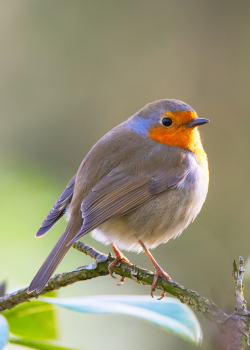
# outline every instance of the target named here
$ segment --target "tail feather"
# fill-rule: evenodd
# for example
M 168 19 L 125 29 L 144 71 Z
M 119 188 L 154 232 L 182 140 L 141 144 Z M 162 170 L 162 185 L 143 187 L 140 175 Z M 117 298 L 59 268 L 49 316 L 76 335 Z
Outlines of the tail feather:
M 50 278 L 70 248 L 72 244 L 69 244 L 72 238 L 72 232 L 71 230 L 73 225 L 70 225 L 70 221 L 67 226 L 66 230 L 60 238 L 51 252 L 39 270 L 30 284 L 28 288 L 27 293 L 35 292 L 40 293 L 43 289 Z

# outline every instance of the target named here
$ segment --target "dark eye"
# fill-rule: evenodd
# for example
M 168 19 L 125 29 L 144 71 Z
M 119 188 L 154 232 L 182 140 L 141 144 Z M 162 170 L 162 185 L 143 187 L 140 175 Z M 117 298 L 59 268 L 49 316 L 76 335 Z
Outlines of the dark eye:
M 161 122 L 162 122 L 163 126 L 167 127 L 171 126 L 173 122 L 172 121 L 170 118 L 163 118 Z

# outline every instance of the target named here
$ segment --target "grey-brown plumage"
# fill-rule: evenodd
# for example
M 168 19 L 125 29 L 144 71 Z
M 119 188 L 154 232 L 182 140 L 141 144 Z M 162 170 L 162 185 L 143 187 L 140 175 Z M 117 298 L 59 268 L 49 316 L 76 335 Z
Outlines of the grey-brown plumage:
M 194 153 L 186 149 L 169 145 L 151 140 L 146 131 L 153 126 L 159 124 L 163 112 L 175 110 L 193 110 L 189 106 L 179 101 L 171 100 L 161 100 L 148 105 L 134 116 L 112 130 L 97 142 L 82 162 L 76 176 L 71 180 L 43 223 L 36 236 L 40 236 L 46 233 L 62 216 L 68 207 L 69 213 L 69 220 L 65 231 L 29 286 L 28 292 L 35 290 L 39 293 L 44 287 L 74 241 L 93 231 L 93 236 L 106 244 L 114 244 L 123 249 L 138 251 L 143 250 L 137 240 L 142 240 L 148 248 L 156 246 L 181 233 L 184 228 L 192 221 L 199 211 L 205 199 L 207 191 L 207 178 Z
M 51 210 L 45 219 L 42 223 L 40 228 L 36 234 L 36 237 L 40 237 L 44 235 L 48 230 L 52 228 L 57 221 L 66 213 L 67 209 L 71 202 L 74 190 L 75 180 L 75 175 L 69 182 L 62 194 L 56 202 Z

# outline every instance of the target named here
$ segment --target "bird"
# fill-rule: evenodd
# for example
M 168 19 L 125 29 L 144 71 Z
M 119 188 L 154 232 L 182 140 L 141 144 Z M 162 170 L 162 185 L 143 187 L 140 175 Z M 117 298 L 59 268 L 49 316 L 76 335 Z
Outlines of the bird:
M 35 291 L 38 295 L 43 289 L 54 272 L 74 242 L 91 232 L 92 237 L 106 245 L 110 244 L 114 251 L 116 258 L 109 266 L 109 273 L 114 279 L 113 268 L 120 260 L 129 261 L 120 250 L 132 251 L 138 253 L 145 251 L 154 266 L 155 272 L 150 294 L 153 296 L 159 276 L 170 277 L 156 261 L 149 249 L 155 248 L 160 244 L 180 235 L 185 228 L 192 222 L 200 211 L 208 192 L 209 174 L 207 156 L 203 148 L 199 131 L 197 127 L 210 121 L 204 118 L 199 118 L 194 109 L 184 102 L 173 99 L 162 99 L 146 105 L 135 114 L 124 122 L 115 127 L 100 139 L 92 148 L 83 160 L 76 174 L 69 182 L 36 233 L 36 237 L 42 237 L 67 212 L 69 218 L 65 230 L 28 287 L 28 293 Z M 160 299 L 166 294 L 163 292 Z

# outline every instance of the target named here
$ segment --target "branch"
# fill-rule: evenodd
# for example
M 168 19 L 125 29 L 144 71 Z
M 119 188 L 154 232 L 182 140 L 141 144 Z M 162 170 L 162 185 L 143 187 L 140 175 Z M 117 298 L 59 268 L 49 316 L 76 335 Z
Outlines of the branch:
M 76 270 L 54 276 L 49 280 L 47 285 L 39 295 L 47 293 L 51 291 L 56 290 L 76 282 L 90 279 L 98 277 L 105 276 L 109 274 L 108 266 L 114 259 L 111 255 L 107 255 L 99 252 L 93 248 L 81 242 L 75 242 L 73 247 L 79 251 L 94 258 L 96 262 L 90 265 L 78 268 Z M 229 317 L 213 303 L 207 299 L 201 296 L 197 293 L 180 285 L 171 279 L 169 280 L 164 277 L 160 277 L 157 284 L 156 288 L 163 290 L 176 297 L 182 302 L 190 306 L 205 316 L 209 320 L 217 325 L 219 329 L 226 333 L 227 329 L 226 323 Z M 131 264 L 121 261 L 114 267 L 114 272 L 122 277 L 129 278 L 139 283 L 147 285 L 152 285 L 153 281 L 154 273 Z M 33 298 L 37 298 L 38 296 L 35 291 L 27 295 L 27 287 L 20 290 L 0 298 L 0 311 L 13 308 L 19 304 L 26 302 Z
M 224 333 L 228 335 L 228 350 L 246 350 L 249 339 L 249 334 L 250 314 L 247 309 L 246 302 L 244 299 L 243 290 L 244 262 L 242 257 L 239 257 L 239 268 L 234 260 L 233 267 L 233 275 L 236 288 L 236 309 L 230 316 L 225 313 L 210 301 L 197 293 L 180 285 L 171 279 L 167 279 L 164 277 L 160 277 L 155 288 L 163 290 L 176 297 L 183 303 L 188 305 L 212 322 Z M 109 275 L 108 265 L 115 259 L 110 255 L 104 254 L 81 242 L 75 242 L 72 247 L 96 260 L 93 264 L 82 267 L 70 272 L 56 275 L 49 280 L 46 286 L 38 296 L 35 291 L 27 295 L 27 287 L 13 293 L 4 296 L 0 298 L 0 312 L 9 309 L 13 308 L 19 304 L 30 301 L 31 298 L 36 298 L 40 295 L 56 290 L 76 282 L 103 276 Z M 114 272 L 122 277 L 129 278 L 141 284 L 152 285 L 154 276 L 154 273 L 131 264 L 121 261 L 114 268 Z

